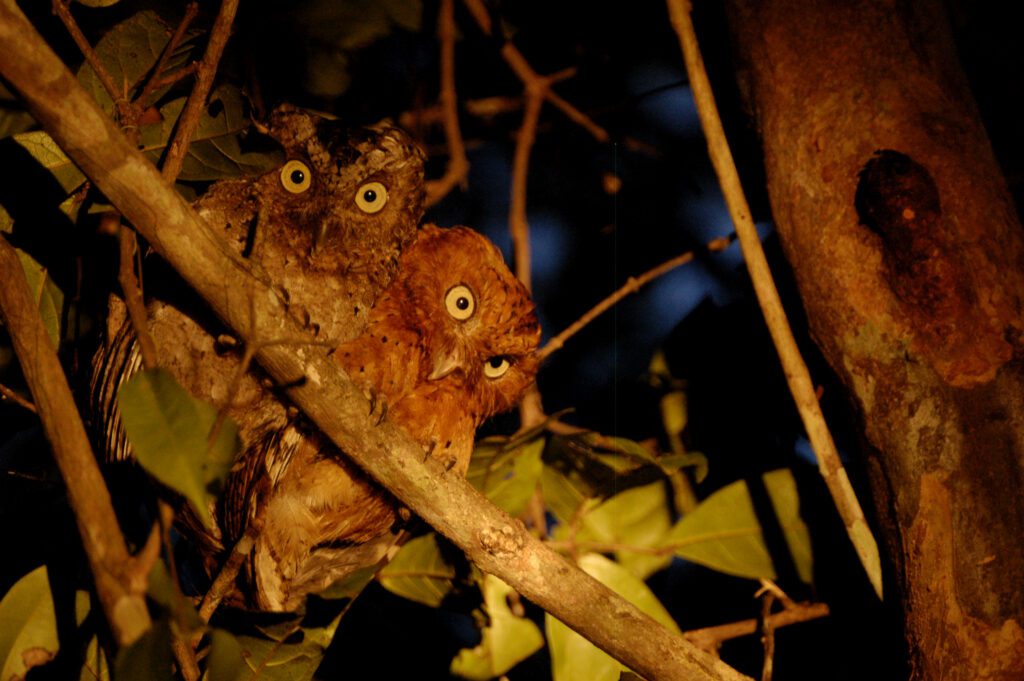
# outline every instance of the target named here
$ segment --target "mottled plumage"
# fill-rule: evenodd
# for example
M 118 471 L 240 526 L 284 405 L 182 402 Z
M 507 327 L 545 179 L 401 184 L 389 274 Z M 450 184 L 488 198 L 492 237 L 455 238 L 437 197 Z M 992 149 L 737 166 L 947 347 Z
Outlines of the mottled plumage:
M 338 347 L 333 355 L 356 383 L 387 405 L 388 419 L 404 428 L 428 453 L 459 474 L 466 473 L 476 428 L 486 418 L 515 405 L 535 376 L 540 330 L 529 295 L 504 264 L 499 251 L 481 235 L 467 228 L 442 229 L 427 225 L 401 255 L 398 273 L 372 310 L 364 334 Z M 299 606 L 307 593 L 317 591 L 361 567 L 376 564 L 393 543 L 397 503 L 336 452 L 315 438 L 298 439 L 296 431 L 268 444 L 262 470 L 249 475 L 253 482 L 263 473 L 273 484 L 250 484 L 247 508 L 248 520 L 259 517 L 263 522 L 247 571 L 250 604 L 265 610 L 290 610 Z
M 279 287 L 292 312 L 324 343 L 337 344 L 356 338 L 366 325 L 368 310 L 396 272 L 400 251 L 414 236 L 423 212 L 423 153 L 403 131 L 386 126 L 349 131 L 339 124 L 285 105 L 273 113 L 266 132 L 283 147 L 285 163 L 262 176 L 218 181 L 193 205 L 214 234 L 259 267 Z M 294 426 L 294 413 L 255 366 L 232 390 L 232 382 L 240 367 L 241 349 L 217 342 L 227 331 L 197 296 L 156 258 L 148 258 L 144 278 L 150 332 L 157 347 L 158 360 L 191 394 L 219 405 L 229 404 L 228 412 L 238 424 L 244 447 L 237 467 L 254 469 L 272 442 L 286 443 L 293 448 L 318 435 Z M 123 301 L 112 296 L 105 340 L 93 363 L 92 407 L 109 459 L 124 459 L 128 450 L 116 408 L 116 390 L 141 364 L 133 330 L 127 320 Z M 227 546 L 241 535 L 226 518 L 238 515 L 230 506 L 244 504 L 245 488 L 229 486 L 217 510 L 218 526 L 210 533 L 200 531 L 183 508 L 183 527 L 213 571 Z

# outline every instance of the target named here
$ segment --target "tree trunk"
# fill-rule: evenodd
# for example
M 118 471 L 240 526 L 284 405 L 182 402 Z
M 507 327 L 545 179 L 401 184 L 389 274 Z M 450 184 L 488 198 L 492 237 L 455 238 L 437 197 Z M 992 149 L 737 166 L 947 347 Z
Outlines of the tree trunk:
M 770 198 L 778 232 L 796 276 L 814 336 L 853 397 L 872 448 L 872 487 L 883 518 L 883 544 L 897 568 L 914 679 L 1024 679 L 1024 551 L 1024 507 L 1020 495 L 1024 454 L 1024 364 L 1022 358 L 1024 279 L 1024 234 L 957 59 L 940 2 L 844 2 L 817 0 L 730 0 L 730 17 L 742 83 L 762 135 Z

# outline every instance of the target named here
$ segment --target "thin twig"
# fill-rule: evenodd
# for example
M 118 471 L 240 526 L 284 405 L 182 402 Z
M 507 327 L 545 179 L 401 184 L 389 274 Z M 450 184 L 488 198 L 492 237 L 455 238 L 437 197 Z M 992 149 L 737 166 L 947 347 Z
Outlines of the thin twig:
M 725 641 L 756 633 L 758 629 L 758 619 L 751 618 L 746 620 L 720 625 L 687 631 L 683 633 L 683 637 L 700 648 L 710 652 L 715 651 Z M 787 609 L 765 618 L 770 624 L 775 629 L 828 616 L 830 611 L 826 603 L 814 603 L 812 604 L 801 604 L 791 609 Z
M 253 521 L 241 539 L 236 543 L 227 559 L 200 603 L 199 614 L 203 622 L 208 622 L 223 599 L 231 592 L 238 574 L 245 560 L 251 552 L 258 537 L 261 523 Z M 193 645 L 198 644 L 198 639 L 193 639 Z
M 154 77 L 150 82 L 155 90 L 172 85 L 198 72 L 201 65 L 200 62 L 193 62 L 168 73 L 163 74 L 158 77 Z M 140 107 L 145 107 L 148 103 L 141 95 L 137 100 Z
M 767 591 L 763 598 L 761 615 L 760 619 L 764 652 L 761 681 L 772 681 L 773 671 L 775 643 L 774 635 L 775 627 L 772 621 L 771 616 L 771 609 L 775 599 L 774 595 L 771 591 Z
M 185 33 L 198 13 L 198 3 L 190 2 L 186 7 L 183 16 L 176 29 L 168 41 L 150 74 L 150 78 L 136 99 L 140 106 L 146 106 L 149 96 L 155 91 L 167 83 L 161 82 L 167 62 L 183 41 Z
M 155 343 L 149 332 L 148 317 L 141 289 L 135 271 L 137 244 L 135 232 L 121 224 L 119 231 L 120 263 L 118 281 L 121 286 L 132 327 L 138 342 L 143 364 L 146 369 L 153 369 L 159 364 Z M 116 214 L 114 218 L 120 224 L 120 215 Z
M 777 600 L 782 603 L 784 608 L 796 607 L 796 603 L 773 581 L 769 579 L 759 579 L 761 587 L 755 595 L 757 598 L 769 592 Z
M 509 222 L 514 248 L 514 264 L 516 276 L 526 286 L 527 290 L 532 290 L 529 224 L 527 218 L 527 185 L 530 154 L 535 139 L 537 123 L 543 102 L 542 92 L 528 90 L 526 108 L 521 126 L 518 134 L 512 168 L 512 184 Z
M 181 171 L 189 144 L 199 124 L 205 103 L 210 92 L 220 59 L 227 41 L 230 36 L 231 26 L 238 8 L 238 0 L 223 0 L 220 10 L 215 20 L 206 49 L 197 74 L 196 83 L 179 118 L 173 139 L 169 145 L 162 169 L 162 175 L 169 181 L 173 182 Z
M 695 251 L 687 251 L 635 277 L 631 277 L 620 288 L 597 304 L 548 342 L 538 353 L 540 358 L 544 359 L 564 346 L 565 342 L 603 313 L 627 296 L 638 291 L 646 284 L 676 268 L 692 261 L 695 256 Z M 705 246 L 711 252 L 724 250 L 732 243 L 734 235 L 716 239 Z
M 13 390 L 2 384 L 0 384 L 0 398 L 11 401 L 16 404 L 34 413 L 37 411 L 35 405 L 30 401 L 26 399 Z
M 609 138 L 608 133 L 585 114 L 568 102 L 554 94 L 550 89 L 544 88 L 543 96 L 572 120 L 579 124 L 600 142 L 606 142 Z M 528 89 L 535 87 L 542 78 L 529 64 L 513 43 L 506 41 L 501 50 L 501 55 Z M 492 24 L 486 8 L 481 0 L 464 0 L 465 5 L 484 34 L 488 36 L 492 35 Z
M 457 185 L 464 185 L 469 170 L 469 166 L 458 118 L 458 103 L 455 85 L 455 37 L 454 0 L 442 0 L 438 21 L 438 33 L 441 45 L 441 82 L 439 94 L 439 102 L 443 116 L 443 121 L 449 156 L 445 173 L 439 180 L 427 182 L 425 206 L 429 207 L 437 203 Z
M 781 361 L 787 381 L 819 464 L 819 468 L 866 573 L 878 596 L 882 596 L 881 568 L 877 544 L 850 483 L 821 410 L 807 366 L 799 352 L 774 282 L 746 200 L 718 112 L 699 48 L 686 0 L 667 0 L 671 21 L 679 39 L 699 116 L 707 138 L 710 156 L 739 239 L 757 298 Z
M 126 102 L 126 93 L 119 89 L 106 69 L 76 22 L 69 9 L 70 0 L 53 0 L 53 10 L 63 23 L 74 41 L 106 91 L 114 102 Z

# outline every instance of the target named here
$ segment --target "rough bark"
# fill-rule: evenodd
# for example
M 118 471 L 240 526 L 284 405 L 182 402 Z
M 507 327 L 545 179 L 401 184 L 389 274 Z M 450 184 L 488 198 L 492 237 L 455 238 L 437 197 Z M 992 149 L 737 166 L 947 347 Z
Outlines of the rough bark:
M 742 85 L 762 135 L 771 204 L 778 232 L 795 273 L 814 336 L 853 397 L 872 447 L 873 491 L 887 513 L 885 541 L 898 572 L 914 679 L 1018 679 L 1024 677 L 1024 551 L 1024 507 L 1020 495 L 1024 449 L 1024 365 L 1021 361 L 1024 287 L 1024 234 L 956 57 L 941 4 L 936 1 L 835 3 L 822 0 L 730 1 L 730 17 Z

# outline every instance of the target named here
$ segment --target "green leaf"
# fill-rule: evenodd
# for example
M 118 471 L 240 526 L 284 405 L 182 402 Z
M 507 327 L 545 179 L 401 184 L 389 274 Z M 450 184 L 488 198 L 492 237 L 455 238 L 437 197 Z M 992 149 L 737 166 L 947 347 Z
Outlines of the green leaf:
M 14 141 L 23 148 L 44 168 L 49 171 L 64 190 L 69 194 L 82 185 L 86 180 L 85 176 L 64 153 L 54 140 L 42 130 L 17 134 L 13 137 Z
M 541 458 L 546 440 L 538 434 L 537 438 L 529 441 L 503 444 L 485 440 L 478 445 L 474 451 L 467 474 L 467 480 L 483 493 L 490 501 L 515 517 L 524 511 L 536 489 L 543 469 Z
M 616 681 L 624 667 L 610 656 L 550 615 L 545 615 L 545 625 L 552 661 L 552 673 L 554 681 Z M 580 568 L 633 604 L 674 633 L 681 633 L 675 622 L 654 595 L 643 582 L 618 564 L 600 555 L 591 553 L 581 557 L 578 562 Z
M 544 500 L 547 507 L 556 517 L 563 524 L 570 522 L 579 508 L 594 492 L 594 488 L 578 475 L 567 474 L 552 466 L 544 465 L 541 475 L 541 487 Z
M 247 679 L 256 677 L 263 681 L 307 681 L 313 677 L 344 613 L 343 609 L 324 627 L 300 627 L 300 620 L 294 620 L 271 627 L 260 628 L 267 637 L 249 636 L 238 636 L 236 640 L 241 649 L 241 656 L 247 666 L 254 674 L 242 676 Z
M 207 181 L 249 175 L 258 175 L 278 167 L 283 161 L 283 153 L 279 149 L 257 152 L 242 152 L 239 137 L 251 128 L 251 123 L 243 97 L 238 89 L 230 86 L 221 86 L 211 94 L 210 103 L 204 110 L 187 152 L 179 179 L 189 181 Z M 186 101 L 183 97 L 171 101 L 160 108 L 162 123 L 140 127 L 140 141 L 144 154 L 156 163 L 163 154 Z
M 54 606 L 49 585 L 47 569 L 43 566 L 20 578 L 0 601 L 0 679 L 24 678 L 30 668 L 47 663 L 57 654 L 59 647 Z
M 129 90 L 123 93 L 130 99 L 156 63 L 170 36 L 169 28 L 154 10 L 144 10 L 135 12 L 107 32 L 94 46 L 96 54 L 117 88 Z M 110 114 L 114 112 L 114 102 L 103 86 L 92 67 L 86 62 L 79 70 L 77 76 L 80 83 L 94 98 L 103 110 Z M 186 40 L 166 62 L 166 73 L 175 70 L 187 64 L 194 44 Z M 159 98 L 166 91 L 166 87 L 154 93 L 154 98 Z
M 165 618 L 160 618 L 139 639 L 126 648 L 121 649 L 116 656 L 114 679 L 125 680 L 145 679 L 149 681 L 173 681 L 170 622 Z
M 110 681 L 110 664 L 105 650 L 99 646 L 98 635 L 93 635 L 86 646 L 78 681 Z M 76 592 L 75 604 L 76 624 L 81 629 L 91 609 L 92 599 L 89 592 L 80 590 Z
M 388 565 L 380 571 L 379 581 L 383 587 L 396 594 L 431 607 L 438 607 L 452 588 L 452 580 L 455 576 L 454 567 L 447 563 L 441 554 L 435 534 L 431 533 L 409 541 Z
M 35 121 L 29 113 L 19 108 L 4 106 L 0 106 L 0 139 L 13 136 L 17 134 L 22 133 L 30 129 L 36 125 Z
M 98 636 L 93 636 L 87 645 L 83 661 L 83 665 L 80 671 L 79 681 L 110 681 L 110 664 L 104 649 L 99 646 Z
M 495 576 L 485 574 L 483 582 L 484 607 L 489 617 L 489 625 L 483 629 L 481 643 L 474 647 L 461 650 L 451 664 L 450 671 L 458 676 L 476 681 L 485 681 L 503 675 L 514 666 L 531 655 L 543 646 L 544 640 L 538 628 L 532 621 L 515 615 L 508 605 L 507 598 L 513 589 Z
M 182 594 L 163 561 L 157 561 L 149 573 L 147 595 L 171 613 L 175 623 L 189 627 L 190 631 L 200 631 L 204 626 L 192 601 Z
M 233 635 L 222 629 L 214 629 L 210 631 L 211 645 L 206 681 L 238 681 L 251 676 L 243 658 L 243 651 L 240 643 Z
M 96 8 L 110 7 L 118 3 L 120 0 L 74 0 L 79 4 L 89 7 Z
M 144 468 L 162 483 L 184 495 L 207 525 L 212 523 L 208 503 L 208 491 L 222 483 L 240 446 L 236 425 L 229 419 L 224 419 L 214 443 L 208 447 L 207 440 L 217 417 L 217 410 L 211 405 L 194 398 L 181 388 L 172 376 L 162 369 L 140 371 L 120 387 L 118 394 L 118 403 L 124 427 L 135 457 Z
M 353 599 L 357 597 L 373 579 L 376 575 L 378 568 L 377 564 L 356 571 L 346 577 L 331 584 L 324 590 L 316 594 L 319 598 L 327 600 Z
M 672 548 L 676 555 L 725 573 L 753 579 L 774 579 L 776 575 L 745 481 L 738 481 L 719 490 L 706 499 L 693 511 L 680 520 L 665 537 L 663 546 Z M 801 579 L 810 583 L 812 570 L 809 532 L 799 515 L 799 500 L 795 483 L 788 468 L 767 473 L 762 477 L 781 525 Z
M 580 530 L 576 533 L 575 540 L 585 546 L 586 542 L 642 549 L 654 549 L 659 547 L 671 524 L 668 502 L 664 482 L 660 480 L 647 485 L 626 490 L 608 499 L 582 515 Z M 671 554 L 657 555 L 623 548 L 615 551 L 616 559 L 633 574 L 642 579 L 666 566 L 671 560 Z M 569 533 L 564 526 L 559 526 L 556 537 Z
M 63 294 L 49 276 L 46 268 L 20 249 L 16 249 L 20 261 L 33 299 L 36 303 L 45 328 L 55 349 L 59 346 L 61 335 L 61 320 L 63 305 Z

